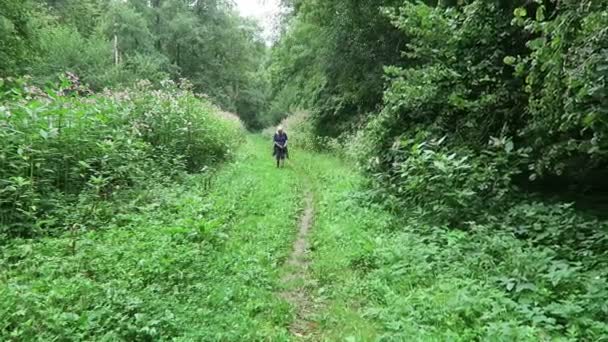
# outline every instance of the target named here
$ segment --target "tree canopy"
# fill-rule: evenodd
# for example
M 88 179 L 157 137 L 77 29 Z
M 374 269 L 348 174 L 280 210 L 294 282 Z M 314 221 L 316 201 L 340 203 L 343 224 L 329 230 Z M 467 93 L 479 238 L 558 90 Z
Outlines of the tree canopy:
M 287 30 L 273 48 L 270 66 L 272 100 L 269 113 L 276 117 L 294 107 L 311 109 L 316 134 L 334 137 L 348 134 L 367 124 L 370 139 L 380 139 L 377 148 L 386 149 L 402 136 L 409 136 L 417 131 L 428 131 L 439 137 L 447 135 L 451 143 L 480 150 L 494 137 L 507 137 L 526 157 L 521 160 L 531 179 L 567 177 L 572 184 L 605 169 L 607 164 L 605 139 L 606 91 L 607 2 L 600 0 L 571 1 L 477 0 L 443 1 L 404 1 L 300 0 L 289 2 L 293 7 Z M 588 184 L 604 184 L 596 175 Z
M 266 46 L 256 22 L 239 17 L 230 1 L 208 0 L 156 0 L 152 1 L 70 0 L 26 1 L 2 0 L 0 22 L 0 56 L 3 61 L 0 70 L 3 76 L 29 75 L 40 84 L 56 80 L 61 73 L 68 71 L 78 74 L 94 90 L 130 85 L 141 79 L 159 81 L 166 78 L 191 80 L 198 92 L 205 93 L 226 110 L 238 112 L 252 128 L 260 128 L 254 113 L 262 110 L 266 94 L 259 76 L 266 53 Z

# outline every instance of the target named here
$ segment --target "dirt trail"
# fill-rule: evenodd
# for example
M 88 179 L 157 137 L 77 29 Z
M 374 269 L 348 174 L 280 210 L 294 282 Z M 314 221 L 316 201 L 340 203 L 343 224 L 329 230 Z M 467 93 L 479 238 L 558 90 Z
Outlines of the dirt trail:
M 315 329 L 315 325 L 310 319 L 315 306 L 307 287 L 311 282 L 308 272 L 310 261 L 308 257 L 309 245 L 308 238 L 313 222 L 314 216 L 313 195 L 310 191 L 306 193 L 305 209 L 300 219 L 298 235 L 293 245 L 293 250 L 289 258 L 286 263 L 287 272 L 281 280 L 286 289 L 285 291 L 281 293 L 281 297 L 291 303 L 296 309 L 296 317 L 290 326 L 291 333 L 297 337 L 310 337 Z

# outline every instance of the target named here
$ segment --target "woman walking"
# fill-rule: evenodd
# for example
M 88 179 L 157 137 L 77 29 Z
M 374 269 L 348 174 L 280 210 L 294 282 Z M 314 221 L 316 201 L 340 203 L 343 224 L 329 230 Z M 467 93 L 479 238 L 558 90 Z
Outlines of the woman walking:
M 279 126 L 275 134 L 273 139 L 274 145 L 274 150 L 273 154 L 276 158 L 277 163 L 277 167 L 284 167 L 285 158 L 289 157 L 288 156 L 288 147 L 287 149 L 288 137 L 284 131 L 282 126 Z

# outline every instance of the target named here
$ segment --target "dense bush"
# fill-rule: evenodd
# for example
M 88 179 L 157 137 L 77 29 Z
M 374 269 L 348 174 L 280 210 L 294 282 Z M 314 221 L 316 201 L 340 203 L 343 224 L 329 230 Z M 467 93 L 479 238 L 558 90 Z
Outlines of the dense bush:
M 530 167 L 539 177 L 545 174 L 562 175 L 577 179 L 588 177 L 588 185 L 600 185 L 605 188 L 605 172 L 608 162 L 606 155 L 608 125 L 605 119 L 608 114 L 608 90 L 605 79 L 608 75 L 608 5 L 606 1 L 588 0 L 582 1 L 568 0 L 559 2 L 558 9 L 554 10 L 551 3 L 538 5 L 533 11 L 518 10 L 514 22 L 525 28 L 535 38 L 526 42 L 531 53 L 517 56 L 520 62 L 515 69 L 521 77 L 525 76 L 525 90 L 529 95 L 528 116 L 525 126 L 520 133 L 530 146 L 535 158 Z M 602 177 L 589 177 L 599 171 Z M 512 58 L 506 62 L 513 62 L 516 58 Z
M 384 96 L 384 106 L 380 115 L 373 117 L 369 125 L 371 144 L 377 147 L 376 153 L 391 146 L 394 140 L 406 132 L 428 131 L 439 137 L 447 135 L 452 145 L 464 146 L 478 151 L 485 148 L 491 137 L 515 136 L 525 104 L 525 97 L 518 81 L 513 79 L 511 68 L 503 63 L 503 59 L 511 53 L 523 50 L 522 34 L 510 24 L 511 7 L 502 7 L 492 2 L 475 1 L 461 9 L 449 9 L 406 3 L 400 10 L 386 13 L 411 41 L 407 45 L 405 54 L 411 61 L 407 67 L 388 66 L 384 70 L 389 81 Z
M 198 98 L 187 89 L 179 88 L 170 82 L 164 84 L 161 90 L 152 90 L 146 84 L 121 92 L 108 92 L 101 95 L 79 96 L 84 90 L 65 82 L 63 88 L 42 90 L 29 86 L 25 82 L 6 80 L 1 90 L 0 119 L 0 193 L 0 234 L 32 236 L 53 227 L 64 227 L 70 223 L 66 218 L 55 215 L 79 202 L 81 215 L 95 216 L 100 209 L 99 204 L 121 189 L 142 186 L 154 179 L 158 180 L 187 171 L 192 172 L 199 171 L 229 156 L 239 138 L 239 124 L 221 119 L 216 115 L 217 109 L 206 101 Z
M 322 4 L 310 0 L 296 2 L 295 16 L 288 30 L 274 50 L 272 63 L 274 103 L 285 111 L 294 105 L 310 110 L 315 132 L 323 135 L 350 134 L 362 119 L 376 130 L 367 136 L 372 156 L 387 149 L 405 132 L 415 132 L 414 125 L 439 137 L 448 135 L 450 144 L 482 151 L 491 137 L 510 137 L 515 147 L 530 157 L 517 163 L 529 178 L 538 181 L 559 179 L 582 188 L 606 187 L 605 119 L 606 95 L 605 79 L 607 70 L 605 51 L 608 43 L 607 20 L 608 6 L 605 1 L 473 1 L 378 1 L 356 4 L 349 1 L 335 0 Z M 384 98 L 375 95 L 382 74 L 385 82 Z M 370 14 L 364 23 L 358 19 L 362 13 Z M 329 17 L 324 15 L 325 10 L 336 14 Z M 347 37 L 336 42 L 347 31 Z M 383 45 L 390 42 L 391 50 Z
M 32 60 L 31 52 L 36 50 L 37 48 L 33 30 L 33 24 L 31 19 L 32 5 L 28 2 L 22 4 L 12 0 L 0 0 L 0 11 L 0 62 L 0 76 L 4 75 L 22 72 Z
M 605 42 L 603 30 L 599 29 L 608 12 L 602 2 L 586 1 L 584 5 L 567 2 L 557 8 L 550 3 L 525 4 L 478 1 L 472 1 L 453 7 L 431 6 L 420 3 L 406 3 L 398 10 L 385 10 L 395 25 L 410 39 L 404 53 L 409 62 L 407 67 L 386 66 L 385 70 L 388 82 L 380 114 L 369 116 L 366 126 L 357 133 L 348 148 L 364 168 L 396 197 L 407 203 L 423 203 L 425 212 L 450 211 L 461 220 L 449 219 L 455 227 L 479 214 L 505 205 L 504 199 L 514 194 L 510 189 L 513 184 L 528 186 L 522 179 L 537 180 L 549 174 L 566 176 L 588 186 L 601 185 L 601 179 L 582 176 L 606 171 L 601 145 L 604 127 L 596 118 L 602 109 L 602 47 Z M 443 138 L 442 148 L 428 148 L 433 142 Z M 565 224 L 563 231 L 572 233 L 579 228 Z
M 402 136 L 388 149 L 363 163 L 373 186 L 369 192 L 372 198 L 403 218 L 403 223 L 392 226 L 393 236 L 384 229 L 372 235 L 376 239 L 385 234 L 388 238 L 369 253 L 352 260 L 361 273 L 365 287 L 361 292 L 368 302 L 372 317 L 386 326 L 390 337 L 402 338 L 409 333 L 389 329 L 392 324 L 416 324 L 416 334 L 429 336 L 447 336 L 454 330 L 460 338 L 535 340 L 566 338 L 574 340 L 600 340 L 608 336 L 608 326 L 605 322 L 606 305 L 598 305 L 606 294 L 606 275 L 608 271 L 608 223 L 586 215 L 573 208 L 572 204 L 552 203 L 520 193 L 514 188 L 513 179 L 519 172 L 518 164 L 527 157 L 514 150 L 512 140 L 496 139 L 480 154 L 468 148 L 451 146 L 445 139 L 434 139 L 431 133 L 419 131 Z M 349 149 L 365 146 L 366 141 L 355 141 Z M 458 292 L 458 297 L 445 302 L 444 296 Z
M 481 211 L 492 212 L 494 208 L 487 206 L 490 202 L 496 208 L 504 204 L 511 187 L 511 177 L 518 171 L 509 164 L 511 157 L 508 150 L 498 150 L 505 147 L 499 145 L 497 150 L 488 151 L 482 158 L 475 157 L 474 153 L 467 149 L 451 150 L 443 146 L 445 139 L 425 141 L 420 139 L 405 138 L 395 143 L 391 149 L 384 154 L 384 158 L 390 159 L 390 167 L 387 171 L 378 168 L 386 161 L 379 158 L 373 159 L 367 170 L 373 175 L 378 187 L 383 190 L 378 194 L 397 207 L 409 207 L 414 205 L 421 215 L 436 223 L 454 226 L 476 219 Z M 402 199 L 393 204 L 391 199 Z
M 314 0 L 300 1 L 293 28 L 278 49 L 276 65 L 286 71 L 299 64 L 308 47 L 330 46 L 346 26 L 353 32 L 344 47 L 315 57 L 292 81 L 317 69 L 327 93 L 321 95 L 307 92 L 295 104 L 311 104 L 312 122 L 298 124 L 308 132 L 332 135 L 342 132 L 340 140 L 344 152 L 358 162 L 372 185 L 370 195 L 403 218 L 404 224 L 393 228 L 398 242 L 381 244 L 351 262 L 359 268 L 370 286 L 361 291 L 366 299 L 382 308 L 370 314 L 382 323 L 416 327 L 430 336 L 450 336 L 452 318 L 445 315 L 458 315 L 460 338 L 495 340 L 510 336 L 513 340 L 539 340 L 557 338 L 572 340 L 601 340 L 608 336 L 605 305 L 597 305 L 605 294 L 605 278 L 608 267 L 608 223 L 581 211 L 574 205 L 523 191 L 533 183 L 557 179 L 555 192 L 563 192 L 572 184 L 582 189 L 604 186 L 607 162 L 605 150 L 606 62 L 608 3 L 604 1 L 417 1 L 355 3 L 336 0 L 324 5 L 337 15 L 332 20 L 312 16 L 320 10 Z M 448 310 L 420 299 L 441 300 L 439 294 L 457 290 L 453 287 L 436 284 L 436 277 L 485 294 L 463 293 L 472 298 L 469 305 L 458 298 Z M 362 38 L 381 41 L 360 56 L 391 51 L 379 48 L 384 41 L 401 42 L 388 58 L 362 60 L 348 53 L 359 50 Z M 401 32 L 396 39 L 377 16 L 362 24 L 351 10 L 366 14 L 373 7 Z M 372 101 L 378 74 L 365 62 L 372 61 L 384 68 L 385 86 L 383 100 Z M 359 67 L 347 77 L 340 77 L 345 63 Z M 296 26 L 311 25 L 318 35 L 302 34 Z M 356 88 L 370 85 L 370 97 L 357 96 Z M 302 83 L 286 81 L 284 87 L 306 89 Z M 290 43 L 295 34 L 308 42 Z M 505 319 L 513 320 L 501 326 L 494 322 Z M 409 335 L 387 334 L 398 339 Z M 494 323 L 482 326 L 487 317 Z M 400 274 L 395 267 L 409 270 Z M 435 284 L 429 291 L 424 284 Z M 321 272 L 322 281 L 328 272 Z

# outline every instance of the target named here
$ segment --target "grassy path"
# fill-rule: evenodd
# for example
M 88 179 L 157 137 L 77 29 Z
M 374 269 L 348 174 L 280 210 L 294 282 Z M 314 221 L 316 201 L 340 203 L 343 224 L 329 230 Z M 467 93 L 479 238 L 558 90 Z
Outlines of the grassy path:
M 207 175 L 193 175 L 170 187 L 158 186 L 142 194 L 133 206 L 139 209 L 117 218 L 117 223 L 102 229 L 37 240 L 16 240 L 0 245 L 0 341 L 117 341 L 293 341 L 468 341 L 472 340 L 523 341 L 549 340 L 541 330 L 512 321 L 517 309 L 491 277 L 500 274 L 502 265 L 492 260 L 494 251 L 510 262 L 524 265 L 530 257 L 521 253 L 521 243 L 510 237 L 485 235 L 473 236 L 460 231 L 438 231 L 398 219 L 365 199 L 361 176 L 335 157 L 295 150 L 286 169 L 275 169 L 267 140 L 251 135 L 234 160 L 217 173 L 210 191 L 205 189 Z
M 306 287 L 310 285 L 310 277 L 309 273 L 310 261 L 309 253 L 310 249 L 309 242 L 309 235 L 312 227 L 314 214 L 313 203 L 314 198 L 311 192 L 307 192 L 305 196 L 306 200 L 305 208 L 299 223 L 299 229 L 296 239 L 293 244 L 293 250 L 284 267 L 284 274 L 281 279 L 281 283 L 284 288 L 279 296 L 289 302 L 294 309 L 296 314 L 290 326 L 290 332 L 297 337 L 310 337 L 314 332 L 315 326 L 311 320 L 311 313 L 314 312 L 314 304 L 309 289 Z
M 75 255 L 71 251 L 72 239 L 70 235 L 33 241 L 16 241 L 0 249 L 0 340 L 177 340 L 190 341 L 289 340 L 292 336 L 289 330 L 295 310 L 276 293 L 281 289 L 282 266 L 289 256 L 304 203 L 302 180 L 293 168 L 278 170 L 273 166 L 268 143 L 257 137 L 249 137 L 247 143 L 238 154 L 236 161 L 224 167 L 215 180 L 210 194 L 203 190 L 204 176 L 194 176 L 176 186 L 152 190 L 151 201 L 142 201 L 141 211 L 123 219 L 128 224 L 110 229 L 86 232 L 78 235 Z

